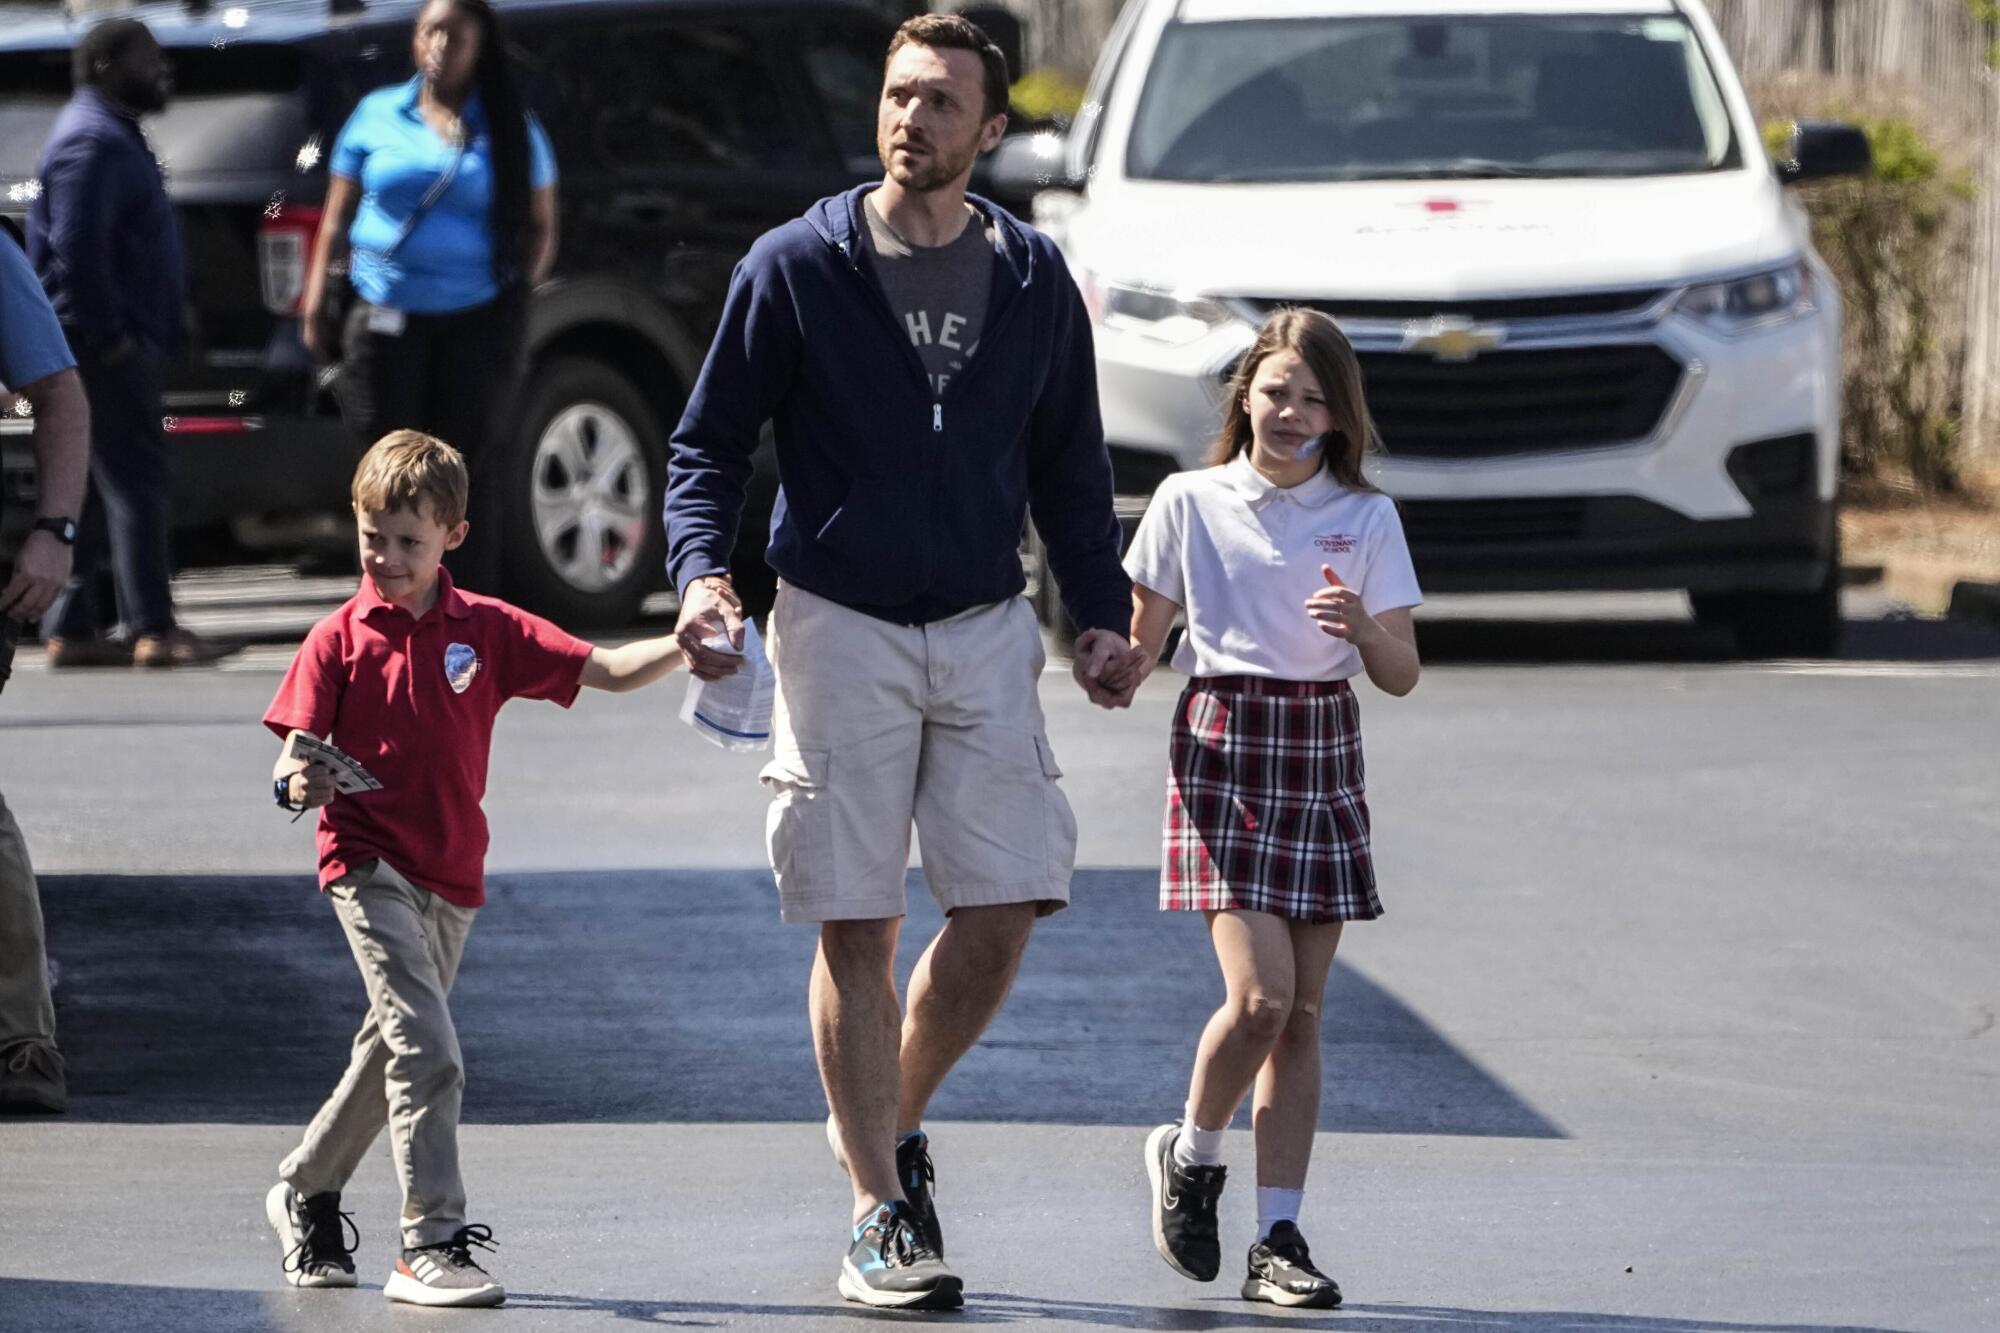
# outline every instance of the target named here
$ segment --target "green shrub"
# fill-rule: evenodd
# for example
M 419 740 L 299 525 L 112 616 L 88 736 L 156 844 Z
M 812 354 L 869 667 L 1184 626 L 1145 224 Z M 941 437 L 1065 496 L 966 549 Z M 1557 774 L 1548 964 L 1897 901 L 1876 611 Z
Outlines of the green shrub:
M 1839 279 L 1844 307 L 1843 465 L 1848 474 L 1877 479 L 1900 473 L 1925 491 L 1955 491 L 1961 482 L 1960 359 L 1937 335 L 1945 320 L 1948 290 L 1962 260 L 1954 212 L 1976 192 L 1971 173 L 1953 168 L 1917 126 L 1905 118 L 1840 116 L 1859 125 L 1870 142 L 1874 162 L 1869 175 L 1806 185 L 1800 195 L 1811 216 L 1817 248 Z M 1774 157 L 1783 158 L 1792 127 L 1790 120 L 1766 123 L 1766 139 Z

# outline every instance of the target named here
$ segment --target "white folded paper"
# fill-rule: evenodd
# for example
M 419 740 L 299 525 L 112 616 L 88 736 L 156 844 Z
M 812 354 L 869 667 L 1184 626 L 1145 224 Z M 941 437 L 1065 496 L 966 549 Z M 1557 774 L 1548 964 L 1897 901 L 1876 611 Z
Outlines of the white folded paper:
M 743 625 L 742 665 L 730 676 L 709 683 L 692 676 L 678 716 L 708 741 L 730 751 L 761 750 L 770 744 L 775 678 L 754 623 L 746 619 Z M 736 653 L 724 635 L 704 640 L 705 646 L 720 652 Z
M 285 756 L 323 765 L 333 772 L 337 792 L 344 794 L 381 790 L 383 785 L 357 761 L 332 744 L 295 728 L 287 734 Z

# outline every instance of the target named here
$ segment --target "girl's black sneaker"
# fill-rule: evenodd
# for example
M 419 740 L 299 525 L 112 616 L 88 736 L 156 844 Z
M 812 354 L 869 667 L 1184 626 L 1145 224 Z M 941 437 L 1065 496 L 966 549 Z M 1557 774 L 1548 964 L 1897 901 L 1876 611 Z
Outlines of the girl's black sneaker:
M 1221 1261 L 1216 1210 L 1226 1177 L 1226 1169 L 1219 1165 L 1182 1166 L 1174 1159 L 1174 1147 L 1181 1127 L 1178 1122 L 1158 1126 L 1149 1136 L 1146 1146 L 1146 1162 L 1152 1189 L 1151 1222 L 1156 1248 L 1171 1268 L 1194 1281 L 1207 1282 L 1217 1279 Z
M 1337 1284 L 1313 1265 L 1307 1245 L 1294 1222 L 1280 1221 L 1273 1226 L 1270 1236 L 1252 1245 L 1248 1257 L 1248 1275 L 1241 1291 L 1245 1300 L 1268 1302 L 1287 1307 L 1332 1308 L 1339 1306 L 1342 1298 Z

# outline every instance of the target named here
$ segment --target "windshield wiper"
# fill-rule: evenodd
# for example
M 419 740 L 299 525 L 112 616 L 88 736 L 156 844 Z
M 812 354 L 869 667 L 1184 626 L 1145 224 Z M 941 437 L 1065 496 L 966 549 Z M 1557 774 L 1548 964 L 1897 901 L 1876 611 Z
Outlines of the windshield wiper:
M 1367 180 L 1429 180 L 1452 179 L 1543 178 L 1573 174 L 1567 170 L 1555 170 L 1520 164 L 1480 159 L 1467 159 L 1447 164 L 1368 173 L 1355 178 Z

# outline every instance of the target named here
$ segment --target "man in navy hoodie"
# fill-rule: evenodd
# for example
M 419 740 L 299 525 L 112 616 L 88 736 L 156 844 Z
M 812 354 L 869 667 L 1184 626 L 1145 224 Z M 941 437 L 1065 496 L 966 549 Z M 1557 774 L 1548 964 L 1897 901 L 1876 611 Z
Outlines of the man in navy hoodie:
M 827 199 L 759 240 L 736 270 L 718 333 L 675 436 L 666 507 L 670 572 L 683 597 L 679 636 L 694 673 L 710 680 L 734 670 L 742 613 L 726 570 L 753 453 L 766 420 L 773 426 L 782 485 L 766 559 L 782 580 L 768 635 L 778 682 L 768 837 L 783 919 L 819 925 L 810 1007 L 834 1153 L 853 1180 L 855 1225 L 838 1281 L 846 1298 L 879 1307 L 948 1308 L 962 1303 L 962 1282 L 945 1265 L 922 1115 L 940 1082 L 1000 1009 L 1036 919 L 1066 904 L 1076 836 L 1036 694 L 1045 659 L 1018 557 L 1024 517 L 1031 512 L 1079 634 L 1074 674 L 1094 702 L 1118 708 L 1131 696 L 1110 686 L 1129 665 L 1130 584 L 1122 571 L 1087 313 L 1054 243 L 965 189 L 973 164 L 1005 131 L 1008 81 L 1004 57 L 961 17 L 926 15 L 902 25 L 889 49 L 877 129 L 885 180 Z M 913 821 L 920 835 L 927 882 L 949 918 L 911 977 L 907 1018 L 898 1006 L 893 967 Z
M 119 18 L 101 21 L 84 33 L 72 57 L 77 92 L 56 118 L 37 169 L 41 187 L 27 214 L 28 252 L 78 362 L 92 421 L 91 478 L 73 570 L 65 591 L 43 619 L 49 661 L 56 666 L 132 663 L 170 668 L 203 663 L 224 653 L 177 624 L 170 592 L 170 497 L 167 443 L 163 427 L 162 378 L 181 343 L 185 296 L 181 243 L 161 172 L 138 122 L 168 105 L 172 79 L 160 46 L 143 22 Z M 118 609 L 131 641 L 118 645 L 99 639 L 98 570 L 109 547 Z

